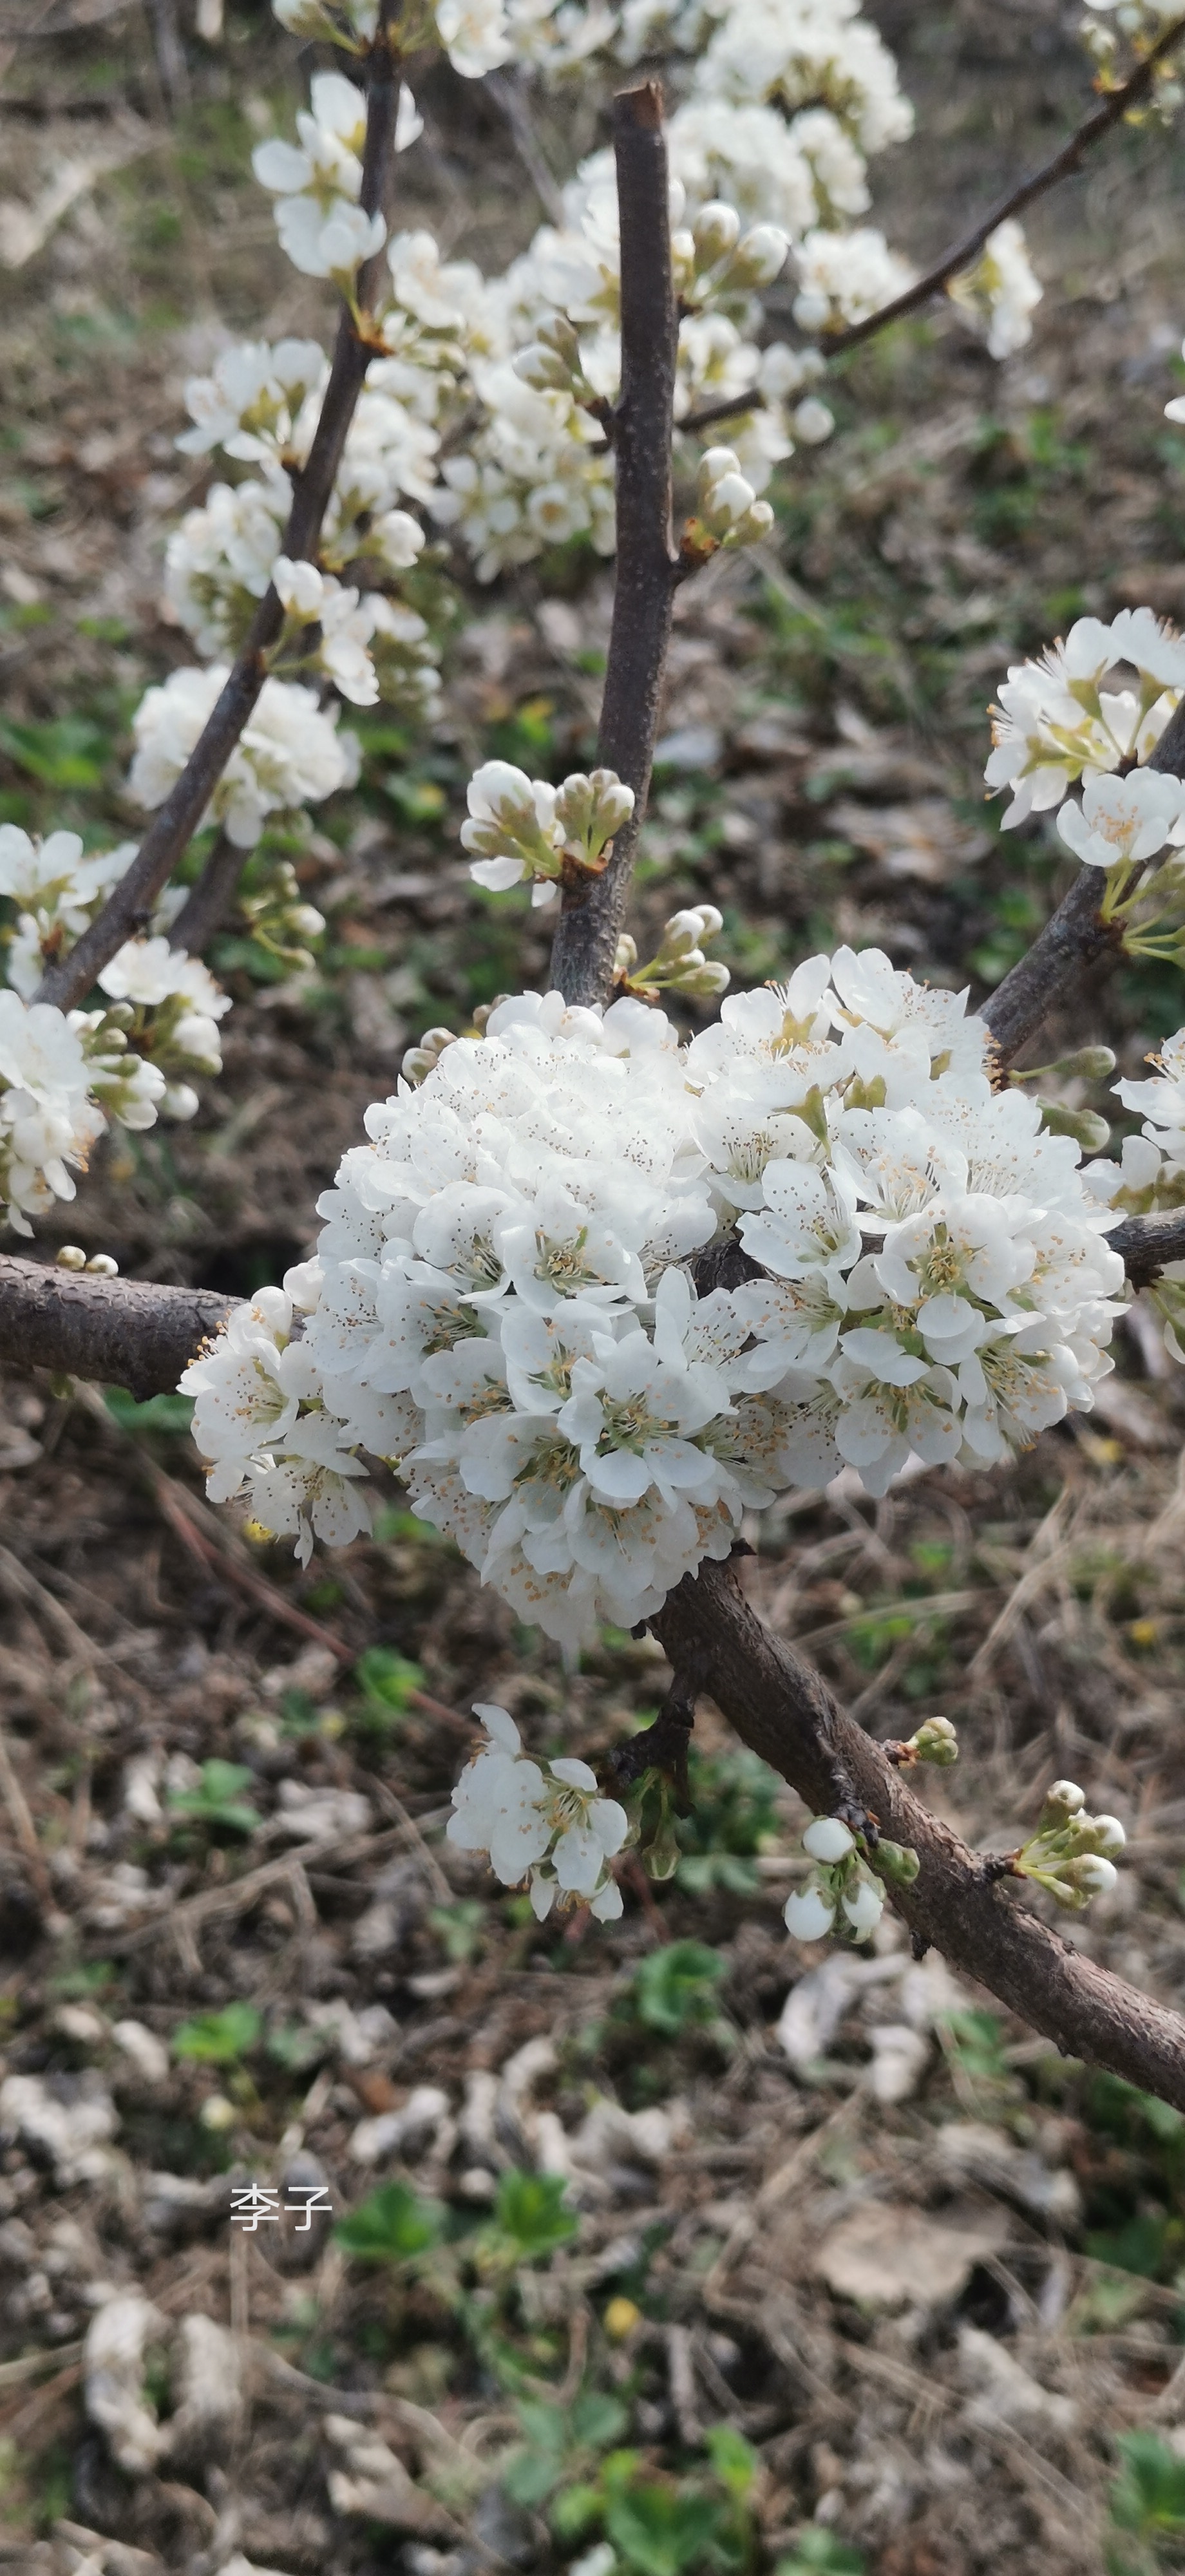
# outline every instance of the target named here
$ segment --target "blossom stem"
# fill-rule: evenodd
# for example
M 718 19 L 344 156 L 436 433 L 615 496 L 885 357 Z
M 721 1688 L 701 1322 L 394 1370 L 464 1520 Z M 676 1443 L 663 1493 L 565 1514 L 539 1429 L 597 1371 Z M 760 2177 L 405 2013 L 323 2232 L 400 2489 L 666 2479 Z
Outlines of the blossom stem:
M 614 104 L 614 139 L 621 232 L 622 382 L 612 430 L 616 457 L 617 547 L 616 588 L 597 749 L 598 764 L 615 772 L 634 792 L 634 812 L 615 834 L 612 859 L 601 877 L 566 884 L 552 959 L 553 982 L 572 1004 L 590 1005 L 610 998 L 616 953 L 649 786 L 675 592 L 682 568 L 673 542 L 671 452 L 678 325 L 671 262 L 667 157 L 659 87 L 648 83 L 618 94 Z
M 48 968 L 34 997 L 67 1012 L 84 1001 L 102 969 L 128 938 L 142 931 L 159 896 L 199 826 L 210 799 L 254 709 L 267 676 L 267 654 L 282 630 L 285 612 L 274 585 L 270 585 L 255 612 L 247 636 L 187 763 L 147 829 L 136 856 L 96 917 L 66 956 Z M 293 501 L 279 550 L 291 560 L 314 560 L 324 520 L 372 352 L 350 317 L 347 301 L 340 316 L 330 375 L 307 462 L 293 474 Z M 364 214 L 387 213 L 393 187 L 395 140 L 402 76 L 397 35 L 403 0 L 380 0 L 379 24 L 367 58 L 367 113 L 360 202 Z M 357 297 L 365 311 L 378 288 L 383 257 L 380 251 L 360 272 Z M 228 870 L 216 848 L 207 867 L 218 862 L 224 907 L 230 891 Z

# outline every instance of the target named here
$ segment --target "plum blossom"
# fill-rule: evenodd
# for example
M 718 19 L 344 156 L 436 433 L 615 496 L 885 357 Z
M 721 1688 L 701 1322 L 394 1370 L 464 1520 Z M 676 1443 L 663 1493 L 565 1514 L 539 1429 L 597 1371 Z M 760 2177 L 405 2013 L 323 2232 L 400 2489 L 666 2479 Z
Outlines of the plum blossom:
M 519 1731 L 506 1710 L 497 1704 L 480 1703 L 473 1710 L 486 1729 L 486 1741 L 462 1773 L 453 1793 L 453 1812 L 447 1827 L 447 1838 L 462 1850 L 487 1852 L 494 1873 L 506 1886 L 528 1883 L 533 1911 L 542 1920 L 556 1905 L 585 1900 L 598 1920 L 613 1920 L 622 1913 L 622 1898 L 607 1864 L 623 1845 L 629 1825 L 625 1811 L 616 1801 L 600 1796 L 595 1773 L 582 1761 L 564 1756 L 544 1767 L 523 1754 Z

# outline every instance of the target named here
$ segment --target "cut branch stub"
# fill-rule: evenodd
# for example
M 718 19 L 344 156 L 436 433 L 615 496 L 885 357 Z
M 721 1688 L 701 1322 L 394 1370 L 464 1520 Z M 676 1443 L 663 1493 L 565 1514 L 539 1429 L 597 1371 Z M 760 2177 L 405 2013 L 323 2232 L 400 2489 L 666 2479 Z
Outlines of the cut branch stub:
M 143 932 L 158 898 L 188 846 L 255 707 L 266 678 L 266 655 L 281 633 L 285 610 L 271 585 L 255 611 L 248 634 L 187 763 L 147 829 L 136 856 L 103 907 L 66 957 L 47 968 L 35 998 L 67 1011 L 83 1003 L 101 971 L 127 939 Z M 279 551 L 294 559 L 315 559 L 323 522 L 371 355 L 345 309 L 339 322 L 329 381 L 307 461 L 294 478 L 293 501 Z M 367 120 L 360 202 L 365 213 L 388 212 L 402 72 L 395 38 L 401 0 L 385 0 L 367 63 Z M 384 254 L 380 251 L 359 273 L 359 306 L 365 311 L 379 283 Z M 220 882 L 229 873 L 219 860 Z
M 614 103 L 614 135 L 621 236 L 622 382 L 614 421 L 617 538 L 616 587 L 597 750 L 598 765 L 613 770 L 635 792 L 634 812 L 615 837 L 612 859 L 602 877 L 566 888 L 553 952 L 551 981 L 570 1003 L 588 1006 L 607 1000 L 649 786 L 678 567 L 672 532 L 671 452 L 678 326 L 671 263 L 669 185 L 660 89 L 649 83 L 619 94 Z

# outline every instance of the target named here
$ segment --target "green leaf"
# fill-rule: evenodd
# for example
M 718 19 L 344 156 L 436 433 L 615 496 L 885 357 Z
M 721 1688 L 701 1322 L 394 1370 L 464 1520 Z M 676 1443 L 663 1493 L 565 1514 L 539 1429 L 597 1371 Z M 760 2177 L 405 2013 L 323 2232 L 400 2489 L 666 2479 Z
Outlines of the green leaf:
M 412 1693 L 424 1690 L 425 1676 L 419 1664 L 408 1660 L 392 1649 L 380 1646 L 365 1651 L 354 1668 L 354 1678 L 364 1694 L 368 1706 L 362 1713 L 362 1722 L 389 1728 L 393 1719 L 406 1713 Z
M 805 2528 L 796 2540 L 791 2556 L 778 2560 L 773 2576 L 865 2576 L 865 2560 L 863 2554 L 840 2541 L 825 2526 L 816 2525 Z
M 634 2484 L 612 2495 L 605 2512 L 605 2529 L 629 2569 L 639 2576 L 684 2576 L 684 2572 L 706 2567 L 718 2560 L 723 2508 L 706 2501 L 702 2496 L 656 2482 Z
M 730 2424 L 722 2423 L 707 2432 L 705 2445 L 711 2459 L 714 2471 L 720 2482 L 738 2502 L 743 2502 L 751 2492 L 759 2467 L 758 2455 L 744 2437 Z
M 445 2215 L 439 2204 L 419 2197 L 404 2182 L 393 2181 L 381 2186 L 338 2224 L 333 2233 L 337 2243 L 357 2259 L 372 2262 L 402 2263 L 424 2252 L 441 2240 Z
M 138 1402 L 122 1388 L 108 1388 L 104 1394 L 104 1401 L 109 1412 L 119 1427 L 130 1432 L 157 1431 L 176 1435 L 189 1432 L 193 1417 L 194 1400 L 177 1394 L 159 1394 L 143 1402 Z
M 668 2036 L 677 2036 L 686 2028 L 710 2022 L 715 2016 L 715 1988 L 725 1969 L 721 1955 L 692 1940 L 682 1940 L 650 1953 L 641 1961 L 633 1981 L 633 1996 L 636 2015 L 645 2026 Z
M 0 722 L 0 748 L 14 764 L 47 786 L 61 790 L 92 788 L 101 784 L 114 750 L 110 734 L 85 718 L 65 717 L 37 723 Z
M 1163 2532 L 1185 2533 L 1185 2463 L 1166 2441 L 1152 2431 L 1137 2431 L 1118 2437 L 1118 2447 L 1123 2465 L 1121 2476 L 1111 2489 L 1109 2501 L 1112 2519 L 1119 2528 L 1145 2536 Z
M 244 2001 L 235 2001 L 221 2010 L 197 2016 L 179 2026 L 172 2038 L 172 2050 L 176 2057 L 202 2063 L 232 2064 L 257 2046 L 262 2032 L 262 2017 L 254 2006 Z
M 168 1798 L 169 1812 L 176 1818 L 220 1826 L 246 1834 L 252 1833 L 261 1821 L 258 1810 L 241 1796 L 241 1791 L 253 1783 L 253 1773 L 244 1766 L 212 1758 L 203 1765 L 200 1785 L 190 1790 L 171 1791 Z
M 561 2176 L 525 2173 L 513 2168 L 501 2176 L 495 2204 L 494 2227 L 505 2238 L 511 2240 L 521 2260 L 541 2260 L 572 2239 L 578 2231 L 579 2216 L 564 2204 L 565 2181 Z

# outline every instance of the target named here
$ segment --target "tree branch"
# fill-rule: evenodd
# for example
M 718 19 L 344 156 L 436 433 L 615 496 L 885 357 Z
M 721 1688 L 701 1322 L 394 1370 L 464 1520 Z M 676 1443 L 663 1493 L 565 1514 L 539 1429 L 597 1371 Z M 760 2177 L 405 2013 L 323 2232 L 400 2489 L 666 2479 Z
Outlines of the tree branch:
M 660 89 L 652 82 L 618 94 L 614 102 L 614 134 L 621 233 L 622 385 L 615 420 L 617 543 L 616 587 L 597 750 L 598 763 L 615 771 L 635 792 L 634 814 L 615 837 L 613 855 L 602 877 L 566 888 L 552 958 L 552 981 L 572 1002 L 587 1005 L 607 1000 L 648 790 L 679 562 L 672 538 L 671 452 L 677 332 L 671 261 L 668 176 Z
M 0 1359 L 5 1367 L 40 1368 L 126 1388 L 140 1400 L 175 1390 L 180 1375 L 206 1338 L 214 1336 L 239 1300 L 213 1292 L 74 1273 L 29 1259 L 0 1254 Z
M 922 1866 L 910 1890 L 892 1889 L 892 1901 L 920 1944 L 931 1945 L 1065 2052 L 1105 2068 L 1180 2108 L 1185 2108 L 1185 2021 L 1108 1973 L 1065 1942 L 920 1802 L 874 1740 L 838 1706 L 821 1677 L 756 1618 L 728 1568 L 706 1562 L 695 1578 L 685 1578 L 649 1623 L 678 1673 L 689 1665 L 746 1744 L 785 1777 L 816 1812 L 832 1812 L 845 1797 L 872 1814 L 884 1834 L 916 1851 Z
M 221 692 L 186 765 L 149 826 L 135 858 L 75 947 L 44 974 L 35 998 L 67 1011 L 84 1001 L 100 973 L 125 940 L 143 930 L 153 906 L 201 822 L 210 799 L 257 702 L 266 677 L 266 654 L 281 632 L 285 613 L 274 587 L 269 585 Z M 339 323 L 330 376 L 308 459 L 294 478 L 294 496 L 280 551 L 294 559 L 313 559 L 347 436 L 372 353 L 344 308 Z M 367 118 L 360 203 L 367 214 L 388 210 L 402 72 L 396 38 L 402 0 L 382 0 L 379 26 L 367 60 Z M 382 251 L 360 271 L 358 297 L 365 312 L 380 282 Z
M 892 323 L 917 310 L 953 279 L 973 266 L 993 232 L 1005 221 L 1018 215 L 1067 176 L 1076 171 L 1084 154 L 1150 93 L 1161 61 L 1185 38 L 1185 17 L 1180 17 L 1160 37 L 1127 82 L 1109 94 L 1050 159 L 995 204 L 941 259 L 884 308 L 828 338 L 828 355 L 838 355 L 856 347 Z
M 1077 170 L 1084 154 L 1119 122 L 1145 96 L 1153 84 L 1157 67 L 1185 36 L 1185 16 L 1164 33 L 1128 82 L 1107 97 L 1052 157 L 987 212 L 942 258 L 890 303 L 859 322 L 825 337 L 824 352 L 829 359 L 846 353 L 919 308 L 974 264 L 995 230 Z M 678 434 L 696 434 L 765 406 L 765 396 L 759 391 L 718 400 L 676 423 Z
M 230 909 L 248 853 L 230 841 L 226 833 L 219 831 L 200 875 L 169 928 L 170 946 L 191 955 L 202 955 L 211 937 L 222 925 Z

